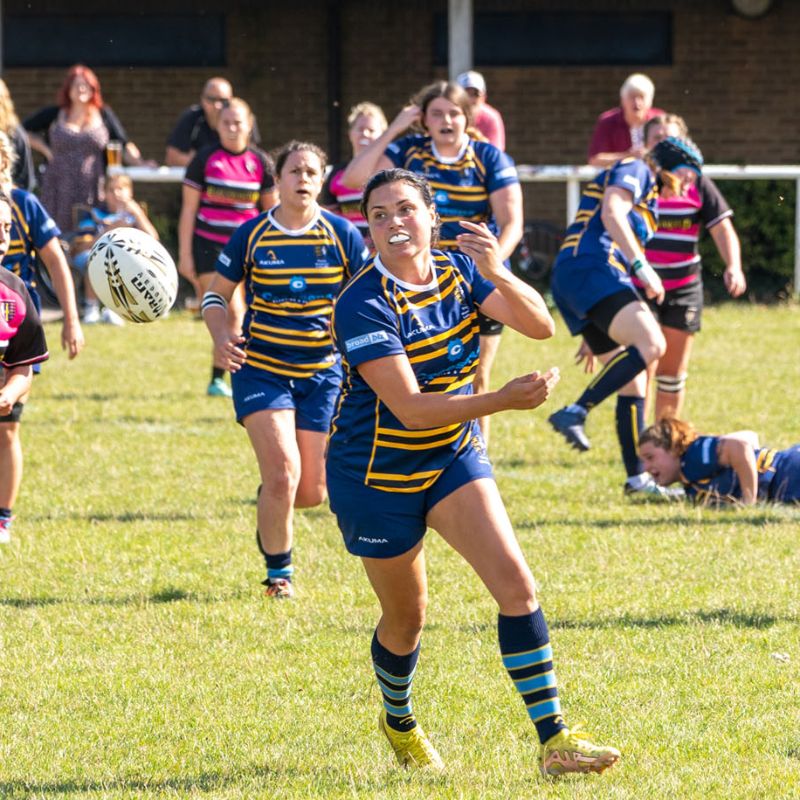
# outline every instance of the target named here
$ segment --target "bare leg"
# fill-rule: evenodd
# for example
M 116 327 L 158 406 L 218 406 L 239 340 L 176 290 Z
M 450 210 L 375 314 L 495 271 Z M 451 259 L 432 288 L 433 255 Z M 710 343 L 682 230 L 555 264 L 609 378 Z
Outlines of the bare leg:
M 692 333 L 668 327 L 662 327 L 666 342 L 666 352 L 659 360 L 656 372 L 656 377 L 682 378 L 687 374 L 694 338 Z M 680 417 L 685 399 L 685 390 L 682 386 L 676 391 L 665 391 L 659 387 L 656 394 L 655 419 L 659 420 L 668 416 L 673 417 Z
M 480 335 L 480 357 L 473 384 L 473 390 L 476 395 L 489 391 L 491 370 L 499 347 L 501 336 L 497 335 L 488 336 Z M 490 430 L 490 416 L 478 417 L 478 421 L 485 444 L 488 449 Z

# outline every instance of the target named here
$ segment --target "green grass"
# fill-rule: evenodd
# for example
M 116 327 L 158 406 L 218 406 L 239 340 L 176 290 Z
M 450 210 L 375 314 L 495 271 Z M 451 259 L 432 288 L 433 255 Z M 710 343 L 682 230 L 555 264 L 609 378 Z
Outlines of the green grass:
M 346 554 L 331 514 L 323 508 L 297 514 L 297 602 L 268 603 L 259 594 L 262 569 L 254 542 L 256 466 L 244 432 L 232 420 L 229 402 L 204 397 L 210 349 L 204 327 L 181 313 L 151 326 L 87 329 L 88 347 L 75 363 L 56 351 L 37 383 L 23 423 L 26 470 L 12 545 L 0 549 L 0 798 L 350 798 L 787 798 L 800 796 L 800 558 L 798 509 L 715 510 L 624 502 L 610 402 L 593 413 L 589 431 L 595 447 L 585 455 L 568 450 L 545 424 L 547 409 L 496 417 L 491 448 L 502 493 L 537 579 L 552 633 L 562 698 L 568 721 L 579 721 L 623 751 L 621 766 L 606 774 L 545 783 L 536 771 L 536 737 L 497 655 L 494 605 L 474 575 L 433 533 L 427 540 L 431 590 L 429 617 L 415 689 L 415 709 L 449 767 L 443 777 L 401 773 L 375 726 L 380 699 L 369 665 L 369 642 L 378 609 L 358 561 Z M 710 310 L 693 359 L 687 415 L 706 432 L 752 427 L 772 446 L 800 441 L 800 307 L 722 307 Z M 586 379 L 571 363 L 576 344 L 561 327 L 553 341 L 535 344 L 506 333 L 496 369 L 496 383 L 526 370 L 560 364 L 563 375 L 551 408 L 572 400 Z M 56 349 L 59 329 L 48 327 L 49 341 Z

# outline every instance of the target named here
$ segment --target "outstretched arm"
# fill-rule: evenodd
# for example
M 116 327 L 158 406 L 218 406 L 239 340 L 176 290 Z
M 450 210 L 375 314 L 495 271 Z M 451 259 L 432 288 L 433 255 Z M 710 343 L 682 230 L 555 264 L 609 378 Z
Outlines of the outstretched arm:
M 63 312 L 63 318 L 61 340 L 63 349 L 67 350 L 70 359 L 75 358 L 84 346 L 84 336 L 80 324 L 72 276 L 63 251 L 57 238 L 52 238 L 49 242 L 39 249 L 39 253 L 50 275 L 56 296 Z

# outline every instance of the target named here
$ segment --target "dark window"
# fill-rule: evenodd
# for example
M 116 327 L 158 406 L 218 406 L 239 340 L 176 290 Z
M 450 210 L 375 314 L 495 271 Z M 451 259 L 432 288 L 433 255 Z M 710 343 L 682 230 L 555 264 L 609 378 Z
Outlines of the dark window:
M 670 12 L 626 13 L 520 12 L 516 13 L 476 13 L 474 19 L 474 63 L 479 66 L 570 65 L 649 65 L 672 64 L 672 20 Z M 435 14 L 434 33 L 434 60 L 437 65 L 446 65 L 448 53 L 447 14 Z
M 85 63 L 92 67 L 105 66 L 225 66 L 225 14 L 177 14 L 155 15 L 133 14 L 117 15 L 45 14 L 41 15 L 5 15 L 3 22 L 3 49 L 4 65 L 8 67 L 51 67 Z

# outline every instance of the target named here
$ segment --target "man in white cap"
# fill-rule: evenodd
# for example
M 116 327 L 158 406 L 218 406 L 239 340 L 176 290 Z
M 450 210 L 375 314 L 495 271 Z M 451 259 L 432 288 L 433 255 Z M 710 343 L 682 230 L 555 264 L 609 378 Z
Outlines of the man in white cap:
M 486 85 L 483 75 L 475 71 L 467 71 L 457 76 L 456 82 L 466 90 L 473 108 L 474 126 L 488 141 L 502 151 L 505 151 L 505 129 L 502 117 L 499 111 L 486 102 Z
M 635 73 L 628 76 L 620 88 L 620 106 L 605 112 L 598 117 L 589 147 L 588 163 L 593 166 L 604 168 L 611 166 L 622 158 L 627 156 L 640 157 L 645 152 L 643 131 L 645 123 L 654 116 L 665 113 L 660 109 L 652 107 L 655 89 L 652 79 L 643 74 Z

